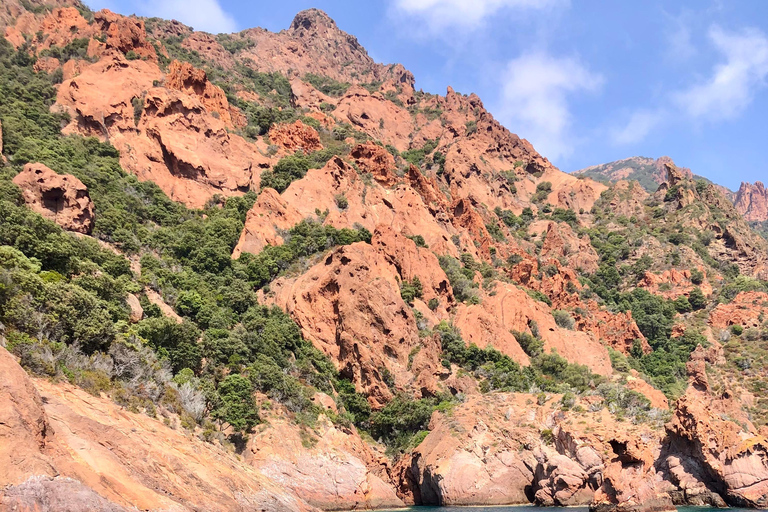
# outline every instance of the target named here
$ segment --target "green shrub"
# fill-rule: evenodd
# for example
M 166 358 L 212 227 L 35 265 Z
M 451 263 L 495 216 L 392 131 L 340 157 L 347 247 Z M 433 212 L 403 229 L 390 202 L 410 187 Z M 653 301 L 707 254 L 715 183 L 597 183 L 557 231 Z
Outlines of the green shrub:
M 415 235 L 413 236 L 408 236 L 406 237 L 410 239 L 416 243 L 417 247 L 428 248 L 428 246 L 423 236 L 421 235 Z
M 423 290 L 422 289 L 422 285 L 418 277 L 419 276 L 415 276 L 411 282 L 403 280 L 401 283 L 401 296 L 404 301 L 408 304 L 412 304 L 415 298 L 421 298 Z
M 338 194 L 334 196 L 334 198 L 336 205 L 339 209 L 343 210 L 347 209 L 349 204 L 347 199 L 345 195 L 342 193 L 343 194 Z
M 699 287 L 695 287 L 689 294 L 688 300 L 693 310 L 699 310 L 705 308 L 707 304 L 707 300 L 703 293 Z
M 440 265 L 450 282 L 455 296 L 458 301 L 463 302 L 475 303 L 479 300 L 477 290 L 478 284 L 473 281 L 474 272 L 471 268 L 463 267 L 459 261 L 447 255 L 443 255 L 438 257 Z
M 559 327 L 567 329 L 573 329 L 575 324 L 573 317 L 567 311 L 561 310 L 553 310 L 552 314 L 555 320 L 555 322 Z
M 351 84 L 339 82 L 329 77 L 316 75 L 308 72 L 304 77 L 303 80 L 311 85 L 321 92 L 329 96 L 336 97 L 340 97 L 347 91 Z
M 527 355 L 531 357 L 536 357 L 543 354 L 543 347 L 544 345 L 542 340 L 525 331 L 522 332 L 518 331 L 511 331 L 520 346 Z
M 694 285 L 701 285 L 704 279 L 704 275 L 702 271 L 698 269 L 692 269 L 691 272 L 691 280 Z

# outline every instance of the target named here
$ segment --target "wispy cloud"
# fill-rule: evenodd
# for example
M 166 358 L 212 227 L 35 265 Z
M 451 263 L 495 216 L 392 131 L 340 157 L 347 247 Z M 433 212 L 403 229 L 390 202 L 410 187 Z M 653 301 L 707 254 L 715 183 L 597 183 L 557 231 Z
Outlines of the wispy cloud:
M 557 159 L 569 156 L 573 151 L 577 139 L 571 131 L 572 116 L 569 97 L 578 93 L 599 91 L 603 83 L 602 75 L 591 71 L 575 57 L 555 57 L 543 52 L 526 53 L 509 62 L 506 71 L 502 77 L 502 95 L 499 116 L 511 130 L 521 134 L 535 145 L 537 150 L 553 159 Z
M 673 96 L 675 104 L 692 117 L 698 119 L 719 120 L 732 118 L 743 112 L 753 99 L 756 92 L 765 86 L 768 75 L 768 40 L 763 32 L 755 29 L 746 29 L 739 32 L 728 32 L 715 25 L 709 32 L 709 37 L 714 46 L 725 58 L 725 62 L 719 64 L 714 67 L 710 77 L 698 84 Z
M 504 10 L 534 10 L 569 4 L 569 0 L 394 0 L 394 6 L 396 10 L 408 15 L 417 16 L 425 21 L 431 29 L 443 29 L 449 27 L 456 27 L 464 29 L 475 29 L 481 26 L 486 19 Z
M 154 16 L 169 19 L 174 19 L 192 27 L 197 30 L 215 33 L 225 33 L 234 32 L 239 29 L 233 16 L 224 10 L 217 0 L 166 0 L 150 2 L 145 0 L 134 0 L 133 5 L 141 15 Z
M 623 126 L 613 130 L 611 137 L 614 143 L 618 145 L 624 145 L 638 143 L 645 139 L 649 133 L 657 127 L 663 121 L 666 116 L 666 112 L 662 109 L 654 110 L 641 109 L 633 113 L 630 117 L 629 121 Z
M 768 85 L 768 39 L 764 33 L 756 29 L 747 28 L 740 31 L 728 32 L 717 26 L 711 26 L 708 32 L 708 37 L 713 47 L 723 58 L 721 62 L 712 67 L 711 72 L 703 79 L 687 88 L 666 94 L 657 108 L 639 108 L 633 112 L 625 124 L 610 131 L 610 137 L 616 145 L 625 145 L 642 142 L 648 134 L 665 121 L 673 119 L 677 122 L 706 121 L 715 122 L 735 118 L 744 112 L 759 91 Z M 677 42 L 681 51 L 693 54 L 701 51 L 690 44 L 690 31 L 682 27 Z

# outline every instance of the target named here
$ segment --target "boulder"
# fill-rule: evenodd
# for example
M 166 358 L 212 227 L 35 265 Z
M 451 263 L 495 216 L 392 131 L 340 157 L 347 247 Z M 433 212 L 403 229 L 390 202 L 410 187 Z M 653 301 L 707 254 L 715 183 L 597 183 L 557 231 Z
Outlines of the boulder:
M 44 165 L 39 163 L 28 163 L 24 168 L 12 181 L 21 188 L 25 203 L 34 211 L 55 222 L 64 229 L 90 235 L 94 222 L 94 206 L 88 194 L 87 187 L 78 179 L 71 175 L 60 175 Z

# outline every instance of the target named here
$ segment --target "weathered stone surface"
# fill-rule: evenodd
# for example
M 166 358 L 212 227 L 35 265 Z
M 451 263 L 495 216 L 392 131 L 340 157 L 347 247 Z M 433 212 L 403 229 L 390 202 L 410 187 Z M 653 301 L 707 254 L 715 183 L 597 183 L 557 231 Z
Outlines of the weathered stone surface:
M 209 81 L 204 70 L 194 68 L 191 64 L 174 60 L 169 67 L 165 82 L 165 86 L 169 89 L 177 90 L 197 97 L 209 113 L 216 113 L 226 126 L 231 129 L 244 127 L 247 123 L 243 115 L 236 109 L 230 106 L 223 90 Z
M 741 292 L 730 303 L 724 304 L 718 304 L 711 312 L 709 318 L 709 323 L 713 328 L 720 329 L 727 329 L 734 325 L 740 326 L 746 329 L 751 328 L 757 328 L 762 326 L 766 314 L 768 314 L 768 294 L 761 292 Z
M 410 350 L 420 343 L 413 313 L 400 297 L 397 271 L 391 263 L 370 244 L 357 243 L 334 250 L 297 279 L 279 280 L 272 285 L 277 304 L 289 312 L 302 330 L 302 334 L 336 363 L 342 375 L 352 380 L 360 390 L 366 392 L 373 407 L 381 407 L 391 399 L 397 388 L 405 388 L 413 378 L 406 369 Z M 384 382 L 385 369 L 394 381 L 394 389 Z
M 719 489 L 726 501 L 733 506 L 764 508 L 768 505 L 768 440 L 761 435 L 730 395 L 715 397 L 710 389 L 704 363 L 716 363 L 717 353 L 716 347 L 706 352 L 700 345 L 694 352 L 688 365 L 690 384 L 686 393 L 678 402 L 672 421 L 666 427 L 669 433 L 672 454 L 686 456 L 690 463 L 700 465 L 710 477 L 711 487 Z
M 269 137 L 270 143 L 281 147 L 291 153 L 299 150 L 305 153 L 309 153 L 323 148 L 318 134 L 315 129 L 298 120 L 293 123 L 273 125 L 269 132 Z
M 762 182 L 758 181 L 753 184 L 742 182 L 736 196 L 734 203 L 736 210 L 747 220 L 761 222 L 768 221 L 768 191 Z
M 34 211 L 53 221 L 68 230 L 86 234 L 90 234 L 94 221 L 93 203 L 89 197 L 87 187 L 78 179 L 71 175 L 60 175 L 44 165 L 39 163 L 31 163 L 25 165 L 24 169 L 12 181 L 21 188 L 25 203 Z
M 70 385 L 30 379 L 8 351 L 0 346 L 0 482 L 14 486 L 9 491 L 11 502 L 26 506 L 31 510 L 43 510 L 49 498 L 67 496 L 67 500 L 54 510 L 80 510 L 90 502 L 101 506 L 103 498 L 114 504 L 109 510 L 135 507 L 145 510 L 203 510 L 219 511 L 272 510 L 284 512 L 307 512 L 316 510 L 287 489 L 222 449 L 164 425 L 162 421 L 128 412 L 108 399 L 95 397 Z M 31 476 L 63 477 L 78 480 L 82 485 L 57 478 L 43 478 L 28 482 Z
M 313 432 L 303 436 L 299 428 L 282 418 L 270 418 L 270 425 L 253 436 L 246 449 L 245 460 L 273 481 L 293 491 L 309 504 L 325 510 L 342 510 L 364 508 L 399 508 L 404 504 L 397 496 L 391 482 L 389 462 L 383 454 L 373 451 L 355 432 L 335 427 L 325 416 L 321 416 Z M 311 436 L 314 445 L 308 449 L 305 445 L 307 435 Z

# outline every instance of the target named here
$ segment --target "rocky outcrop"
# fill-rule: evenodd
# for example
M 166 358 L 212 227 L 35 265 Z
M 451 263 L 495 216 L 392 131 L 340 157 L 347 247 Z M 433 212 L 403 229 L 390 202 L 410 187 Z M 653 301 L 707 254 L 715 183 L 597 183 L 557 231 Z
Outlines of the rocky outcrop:
M 697 268 L 703 275 L 705 280 L 698 285 L 694 284 L 691 280 L 691 270 L 686 269 L 682 270 L 673 269 L 667 270 L 657 274 L 649 271 L 645 273 L 636 286 L 646 289 L 652 293 L 662 296 L 669 299 L 674 299 L 681 296 L 688 296 L 693 289 L 697 287 L 707 296 L 711 295 L 713 291 L 712 286 L 707 277 L 707 270 L 703 265 Z
M 88 194 L 87 187 L 78 179 L 71 175 L 60 175 L 44 165 L 39 163 L 28 163 L 24 168 L 12 181 L 21 189 L 24 200 L 28 207 L 46 218 L 55 222 L 65 229 L 85 234 L 90 234 L 94 224 L 94 206 Z
M 602 398 L 589 396 L 591 413 L 576 417 L 555 407 L 559 397 L 548 397 L 546 401 L 529 394 L 497 393 L 470 398 L 447 415 L 435 412 L 430 423 L 430 433 L 418 448 L 402 459 L 396 468 L 400 477 L 400 492 L 407 501 L 427 505 L 483 505 L 536 503 L 543 506 L 592 505 L 596 507 L 604 501 L 624 511 L 653 502 L 652 510 L 674 510 L 671 499 L 663 490 L 663 481 L 653 467 L 660 445 L 660 434 L 649 428 L 616 421 L 601 405 Z
M 541 249 L 541 256 L 565 261 L 570 268 L 578 269 L 585 273 L 594 273 L 598 267 L 599 257 L 592 246 L 588 235 L 583 235 L 580 239 L 568 224 L 549 221 L 535 221 L 528 227 L 528 232 L 540 234 L 544 242 Z
M 663 202 L 666 223 L 676 223 L 685 227 L 701 231 L 707 231 L 714 235 L 714 239 L 707 248 L 709 255 L 719 261 L 729 261 L 737 265 L 742 274 L 762 279 L 768 278 L 768 242 L 752 230 L 730 201 L 717 186 L 701 181 L 695 183 L 686 177 L 684 173 L 671 164 L 667 164 L 668 180 L 660 186 L 654 197 L 658 202 Z
M 654 192 L 667 178 L 666 164 L 674 164 L 671 158 L 667 156 L 663 156 L 657 159 L 642 157 L 634 157 L 582 169 L 573 172 L 573 174 L 589 177 L 602 181 L 612 182 L 625 181 L 636 181 L 648 192 Z M 690 179 L 694 176 L 689 168 L 679 168 L 685 177 Z
M 135 17 L 128 17 L 113 13 L 106 8 L 94 14 L 94 22 L 102 34 L 106 35 L 106 40 L 103 44 L 106 49 L 115 49 L 124 54 L 132 52 L 139 58 L 156 61 L 157 57 L 154 46 L 148 41 L 143 19 Z
M 18 485 L 8 486 L 0 491 L 0 509 L 18 512 L 79 512 L 85 510 L 105 512 L 128 512 L 130 509 L 118 505 L 107 500 L 75 479 L 65 477 L 33 476 L 26 481 Z
M 709 318 L 709 324 L 716 329 L 727 329 L 735 325 L 740 326 L 745 329 L 762 327 L 765 319 L 768 314 L 768 294 L 761 292 L 740 292 L 730 303 L 724 304 L 718 304 L 711 312 Z
M 289 229 L 301 221 L 304 217 L 301 213 L 285 201 L 274 189 L 266 188 L 259 195 L 256 201 L 246 217 L 245 225 L 238 242 L 233 252 L 233 257 L 238 258 L 245 251 L 256 255 L 268 245 L 276 246 L 283 244 L 283 238 L 279 233 Z
M 236 109 L 230 106 L 225 94 L 221 88 L 212 84 L 208 79 L 204 70 L 194 68 L 191 64 L 175 60 L 170 64 L 165 81 L 165 85 L 168 89 L 177 90 L 198 98 L 207 112 L 217 114 L 227 127 L 231 129 L 244 127 L 246 123 L 244 116 Z
M 709 386 L 705 365 L 715 363 L 716 353 L 704 350 L 700 345 L 692 355 L 688 367 L 690 382 L 687 392 L 678 402 L 672 421 L 666 427 L 670 436 L 670 451 L 677 456 L 687 456 L 691 464 L 695 464 L 708 476 L 708 487 L 715 490 L 732 506 L 764 508 L 768 505 L 768 440 L 760 434 L 740 407 L 728 393 L 716 398 Z
M 276 281 L 271 288 L 276 294 L 275 301 L 290 314 L 302 330 L 303 335 L 335 362 L 343 376 L 349 379 L 368 396 L 372 406 L 380 408 L 390 400 L 396 390 L 405 388 L 411 383 L 411 374 L 407 370 L 409 352 L 420 343 L 413 311 L 400 298 L 397 272 L 393 265 L 370 244 L 357 243 L 335 250 L 297 279 Z
M 312 506 L 325 510 L 348 510 L 403 507 L 403 503 L 397 496 L 391 481 L 389 462 L 384 455 L 371 449 L 357 434 L 353 427 L 349 430 L 336 427 L 324 415 L 318 419 L 318 423 L 311 432 L 302 431 L 282 416 L 269 417 L 269 425 L 262 429 L 250 439 L 244 455 L 245 461 L 273 481 L 289 489 Z M 313 446 L 307 447 L 309 437 Z
M 256 45 L 240 52 L 237 57 L 250 59 L 259 71 L 278 71 L 286 75 L 303 77 L 308 73 L 329 77 L 340 82 L 363 83 L 392 79 L 407 86 L 412 86 L 414 79 L 412 74 L 399 64 L 389 66 L 375 63 L 355 37 L 340 30 L 332 19 L 325 13 L 317 9 L 308 9 L 297 14 L 288 29 L 277 33 L 258 28 L 246 30 L 240 34 L 248 40 L 253 41 Z
M 736 194 L 734 204 L 737 211 L 748 221 L 752 221 L 761 222 L 768 221 L 768 191 L 762 182 L 758 181 L 753 184 L 742 182 L 740 187 Z
M 0 503 L 14 510 L 82 510 L 96 505 L 101 510 L 119 511 L 136 508 L 147 510 L 203 510 L 219 511 L 272 510 L 284 512 L 307 512 L 316 510 L 287 489 L 222 449 L 164 425 L 162 421 L 140 414 L 131 413 L 107 399 L 95 397 L 73 386 L 30 379 L 8 351 L 0 347 L 0 479 L 7 487 L 0 494 Z M 45 509 L 53 498 L 58 499 L 55 509 Z
M 118 56 L 106 57 L 85 69 L 80 75 L 61 84 L 56 102 L 72 114 L 72 122 L 64 131 L 97 136 L 110 142 L 120 150 L 122 166 L 142 180 L 152 180 L 173 199 L 194 207 L 201 207 L 215 194 L 231 195 L 242 194 L 257 183 L 262 166 L 268 166 L 270 162 L 240 136 L 229 133 L 225 122 L 208 111 L 198 95 L 152 86 L 162 75 L 155 64 L 141 60 L 127 61 Z M 179 86 L 183 86 L 182 68 L 192 71 L 180 65 L 177 71 Z M 192 80 L 189 91 L 196 91 Z
M 304 178 L 294 181 L 279 197 L 272 192 L 254 206 L 253 213 L 249 213 L 246 222 L 246 227 L 235 251 L 236 256 L 248 247 L 250 252 L 268 244 L 274 245 L 283 242 L 278 229 L 287 229 L 303 218 L 314 218 L 317 212 L 328 212 L 323 223 L 339 228 L 351 228 L 360 225 L 372 232 L 379 225 L 387 225 L 397 232 L 411 236 L 422 235 L 430 249 L 437 254 L 446 253 L 457 256 L 457 248 L 451 241 L 452 235 L 457 234 L 455 229 L 449 222 L 448 213 L 438 205 L 427 204 L 423 196 L 409 184 L 403 183 L 393 189 L 385 188 L 377 182 L 366 182 L 353 167 L 341 158 L 334 157 L 321 169 L 310 169 Z M 341 194 L 347 199 L 346 208 L 338 208 L 337 199 Z
M 153 86 L 164 77 L 155 63 L 142 60 L 128 61 L 118 55 L 108 55 L 59 87 L 56 104 L 70 113 L 72 121 L 63 132 L 96 136 L 113 144 L 120 152 L 122 167 L 142 180 L 151 180 L 173 199 L 184 203 L 190 207 L 201 208 L 214 194 L 239 195 L 256 185 L 262 168 L 269 166 L 269 159 L 241 137 L 229 132 L 225 122 L 215 110 L 209 112 L 201 100 L 217 98 L 206 85 L 198 95 L 195 86 L 201 82 L 191 78 L 185 83 L 183 69 L 196 76 L 193 68 L 179 65 L 172 82 L 194 94 Z M 217 103 L 219 109 L 226 111 L 226 103 Z
M 298 120 L 293 123 L 273 125 L 269 132 L 269 137 L 270 143 L 281 147 L 289 152 L 301 151 L 306 154 L 323 148 L 318 134 L 315 129 Z
M 351 151 L 350 155 L 363 173 L 370 173 L 373 179 L 385 186 L 391 186 L 397 183 L 398 179 L 394 172 L 395 164 L 394 157 L 382 146 L 370 143 L 356 145 Z
M 410 134 L 414 131 L 413 119 L 407 110 L 387 100 L 381 94 L 372 94 L 363 87 L 352 86 L 340 100 L 337 107 L 334 111 L 334 115 L 349 122 L 356 128 L 387 144 L 391 144 L 401 152 L 409 149 Z
M 424 248 L 418 247 L 414 241 L 386 226 L 381 225 L 376 228 L 372 238 L 371 243 L 395 268 L 402 281 L 412 282 L 417 278 L 421 284 L 423 292 L 423 302 L 427 302 L 433 299 L 437 299 L 443 307 L 451 305 L 454 301 L 452 289 L 447 277 L 434 253 Z
M 594 336 L 587 333 L 562 328 L 557 325 L 552 315 L 552 310 L 545 304 L 532 298 L 521 288 L 512 284 L 498 283 L 495 289 L 495 293 L 483 298 L 482 304 L 474 305 L 459 304 L 454 322 L 461 331 L 465 341 L 473 343 L 482 348 L 490 345 L 521 363 L 526 364 L 528 359 L 510 331 L 531 332 L 531 326 L 535 325 L 547 351 L 555 351 L 570 361 L 587 366 L 592 372 L 603 375 L 609 375 L 612 371 L 607 349 Z

